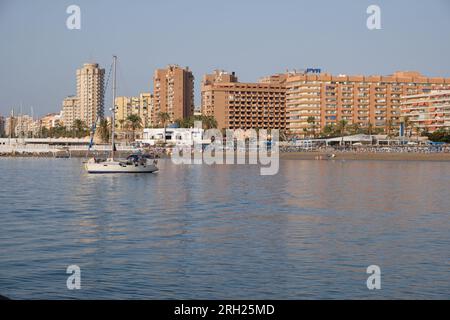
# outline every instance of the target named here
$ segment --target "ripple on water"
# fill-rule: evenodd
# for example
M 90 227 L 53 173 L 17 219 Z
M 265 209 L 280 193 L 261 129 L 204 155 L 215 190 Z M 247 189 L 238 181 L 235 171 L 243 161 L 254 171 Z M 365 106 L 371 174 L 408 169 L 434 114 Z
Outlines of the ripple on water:
M 82 171 L 81 160 L 27 159 L 1 159 L 0 262 L 0 293 L 14 298 L 47 298 L 62 299 L 83 298 L 184 299 L 239 298 L 299 299 L 328 298 L 450 298 L 450 244 L 448 210 L 450 204 L 448 175 L 450 164 L 445 162 L 428 162 L 348 161 L 344 163 L 328 161 L 282 161 L 278 176 L 261 177 L 257 166 L 175 166 L 168 161 L 160 160 L 161 173 L 149 175 L 88 175 Z M 383 291 L 369 293 L 365 286 L 367 265 L 380 264 L 383 276 Z M 66 266 L 77 263 L 82 269 L 82 290 L 75 292 L 66 289 Z

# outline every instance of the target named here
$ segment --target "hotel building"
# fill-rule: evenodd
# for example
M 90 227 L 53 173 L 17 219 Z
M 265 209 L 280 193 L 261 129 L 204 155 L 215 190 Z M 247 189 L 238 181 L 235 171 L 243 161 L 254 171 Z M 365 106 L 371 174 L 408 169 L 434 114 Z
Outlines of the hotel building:
M 126 124 L 127 118 L 131 115 L 138 115 L 141 119 L 143 128 L 150 127 L 151 123 L 151 114 L 153 103 L 153 96 L 149 93 L 142 93 L 137 97 L 117 97 L 115 104 L 116 111 L 115 116 L 115 126 L 118 130 L 122 130 L 126 129 Z
M 201 106 L 202 114 L 209 116 L 214 116 L 218 124 L 218 129 L 285 129 L 286 125 L 285 108 L 285 85 L 286 75 L 277 75 L 268 77 L 261 79 L 259 83 L 240 83 L 234 73 L 229 73 L 224 71 L 216 70 L 213 74 L 209 74 L 204 76 L 201 86 Z
M 450 78 L 428 78 L 416 72 L 397 72 L 389 76 L 352 76 L 342 75 L 295 73 L 289 75 L 286 81 L 286 114 L 287 128 L 290 133 L 302 137 L 311 125 L 307 120 L 312 117 L 316 126 L 322 131 L 326 125 L 336 125 L 342 120 L 346 120 L 349 125 L 356 124 L 363 128 L 372 125 L 374 129 L 378 129 L 386 132 L 399 127 L 401 112 L 401 97 L 409 95 L 415 95 L 429 92 L 433 89 L 444 87 L 450 83 Z
M 98 64 L 94 63 L 85 63 L 82 68 L 77 70 L 76 74 L 77 78 L 77 94 L 80 120 L 82 120 L 89 128 L 96 122 L 98 117 L 103 119 L 104 113 L 104 78 L 105 70 L 100 68 Z
M 155 71 L 153 80 L 154 84 L 154 94 L 153 109 L 151 113 L 151 117 L 153 124 L 156 124 L 159 112 L 167 112 L 170 116 L 170 121 L 172 122 L 176 120 L 190 117 L 194 111 L 194 76 L 188 67 L 182 68 L 176 65 L 170 65 L 164 69 L 159 69 Z
M 69 96 L 64 99 L 61 114 L 61 121 L 64 126 L 69 130 L 72 130 L 74 125 L 74 121 L 81 118 L 79 104 L 79 99 L 75 96 Z
M 450 90 L 437 90 L 426 93 L 417 95 L 403 96 L 401 104 L 401 113 L 403 117 L 408 117 L 411 127 L 409 130 L 414 129 L 422 131 L 427 131 L 431 133 L 442 128 L 450 128 Z M 446 89 L 450 89 L 450 85 L 449 87 Z

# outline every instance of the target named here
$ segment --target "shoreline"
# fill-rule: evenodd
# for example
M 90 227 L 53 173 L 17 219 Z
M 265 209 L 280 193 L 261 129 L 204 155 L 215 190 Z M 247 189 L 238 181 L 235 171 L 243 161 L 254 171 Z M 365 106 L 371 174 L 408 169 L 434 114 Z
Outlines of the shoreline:
M 382 152 L 378 153 L 374 152 L 280 152 L 280 159 L 287 160 L 356 160 L 365 161 L 369 160 L 390 161 L 450 161 L 450 153 L 431 153 L 409 152 Z M 0 158 L 86 158 L 86 151 L 72 151 L 70 157 L 64 152 L 56 153 L 49 152 L 35 153 L 0 153 Z M 100 152 L 89 152 L 87 157 L 107 157 L 108 153 Z M 127 152 L 123 152 L 117 151 L 117 157 L 125 157 L 131 153 Z M 156 158 L 171 158 L 165 154 L 158 154 Z M 336 155 L 333 159 L 327 157 L 332 154 Z
M 429 153 L 407 152 L 375 153 L 377 152 L 333 152 L 329 153 L 321 152 L 288 152 L 284 153 L 280 153 L 280 159 L 291 160 L 318 160 L 321 156 L 323 160 L 328 160 L 327 155 L 333 154 L 336 156 L 330 160 L 358 160 L 365 161 L 369 160 L 388 161 L 450 161 L 450 153 Z

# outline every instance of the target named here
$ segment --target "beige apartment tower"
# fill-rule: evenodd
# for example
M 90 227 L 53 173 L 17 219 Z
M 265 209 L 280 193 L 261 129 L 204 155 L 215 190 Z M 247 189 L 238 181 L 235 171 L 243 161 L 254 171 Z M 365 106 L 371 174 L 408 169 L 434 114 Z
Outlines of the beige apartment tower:
M 286 75 L 277 75 L 268 77 L 261 79 L 259 83 L 240 83 L 234 73 L 229 73 L 225 71 L 217 70 L 212 74 L 205 75 L 202 82 L 201 90 L 202 98 L 201 102 L 202 114 L 215 117 L 219 129 L 277 129 L 284 130 L 286 126 L 285 107 L 285 85 Z
M 308 118 L 312 117 L 317 128 L 317 133 L 326 127 L 338 125 L 341 120 L 345 120 L 348 125 L 357 125 L 363 128 L 367 128 L 371 125 L 374 130 L 393 134 L 398 130 L 401 114 L 401 100 L 404 96 L 420 94 L 448 86 L 450 79 L 440 78 L 428 78 L 417 72 L 397 72 L 389 76 L 353 76 L 341 75 L 335 76 L 328 74 L 289 74 L 286 83 L 286 106 L 287 128 L 290 134 L 304 137 L 311 126 L 312 121 L 308 122 Z
M 153 107 L 153 95 L 149 93 L 142 93 L 137 97 L 123 97 L 125 96 L 117 97 L 116 100 L 115 127 L 119 130 L 126 130 L 127 122 L 127 118 L 131 115 L 137 115 L 141 118 L 141 122 L 142 127 L 147 128 L 151 126 L 151 111 Z
M 75 96 L 69 96 L 64 99 L 63 102 L 62 110 L 61 115 L 61 121 L 65 127 L 69 130 L 72 130 L 74 125 L 75 120 L 80 119 L 81 119 L 79 104 L 79 99 Z
M 170 116 L 170 121 L 172 122 L 176 120 L 190 117 L 194 111 L 194 76 L 188 67 L 182 68 L 176 65 L 170 65 L 164 69 L 159 69 L 155 71 L 153 80 L 154 84 L 154 97 L 151 115 L 152 124 L 157 125 L 159 112 L 167 112 Z
M 85 63 L 81 69 L 78 69 L 76 73 L 77 77 L 77 94 L 79 109 L 80 120 L 82 120 L 89 128 L 96 122 L 98 118 L 103 118 L 104 114 L 104 78 L 105 70 L 99 67 L 99 65 L 95 63 Z

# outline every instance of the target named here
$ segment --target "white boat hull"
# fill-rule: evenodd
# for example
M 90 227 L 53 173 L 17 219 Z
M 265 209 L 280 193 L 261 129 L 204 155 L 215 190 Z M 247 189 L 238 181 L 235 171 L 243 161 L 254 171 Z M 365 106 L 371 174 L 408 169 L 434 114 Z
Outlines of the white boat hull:
M 158 169 L 156 165 L 152 163 L 140 164 L 130 164 L 118 161 L 106 161 L 102 162 L 87 162 L 85 165 L 87 172 L 92 174 L 113 173 L 152 173 L 158 171 Z

